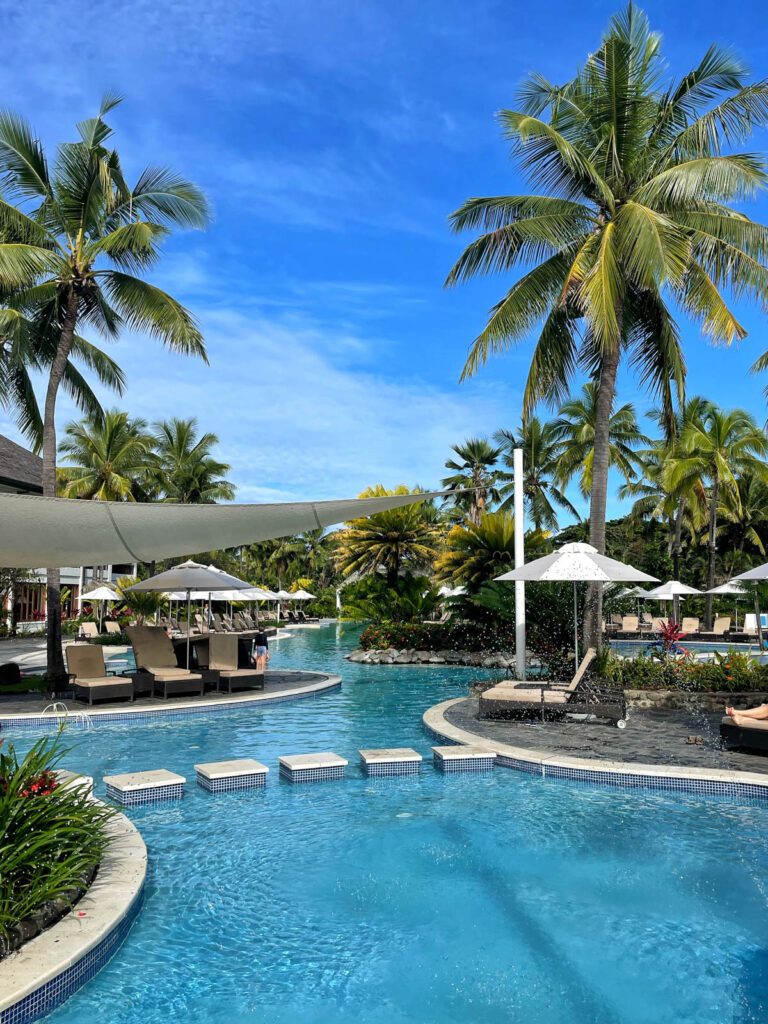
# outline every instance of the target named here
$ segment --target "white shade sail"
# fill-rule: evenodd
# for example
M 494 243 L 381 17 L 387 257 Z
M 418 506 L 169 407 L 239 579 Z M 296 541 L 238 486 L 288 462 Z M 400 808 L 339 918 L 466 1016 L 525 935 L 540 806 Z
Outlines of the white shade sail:
M 517 581 L 628 582 L 636 581 L 655 582 L 655 578 L 633 567 L 598 553 L 593 546 L 582 543 L 572 543 L 564 545 L 554 553 L 535 560 L 495 578 L 502 581 L 511 580 Z
M 199 551 L 231 548 L 325 527 L 444 495 L 443 491 L 343 500 L 266 504 L 190 505 L 167 503 L 108 502 L 43 497 L 38 495 L 0 494 L 0 565 L 15 568 L 103 565 L 138 561 L 149 562 Z
M 647 598 L 659 600 L 672 600 L 677 597 L 700 594 L 702 592 L 697 589 L 684 584 L 676 580 L 672 580 L 664 583 L 648 592 Z

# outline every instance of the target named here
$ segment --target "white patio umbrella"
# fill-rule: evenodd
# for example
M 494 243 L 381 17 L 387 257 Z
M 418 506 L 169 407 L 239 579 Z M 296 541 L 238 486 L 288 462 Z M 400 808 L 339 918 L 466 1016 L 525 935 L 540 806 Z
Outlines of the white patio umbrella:
M 640 619 L 640 601 L 646 599 L 650 594 L 650 592 L 638 586 L 633 588 L 627 589 L 621 592 L 618 596 L 624 598 L 634 597 L 637 601 L 637 605 L 638 619 Z
M 500 580 L 555 582 L 560 581 L 572 581 L 574 585 L 574 636 L 575 658 L 578 664 L 578 621 L 577 582 L 657 582 L 656 578 L 631 566 L 598 553 L 596 548 L 586 543 L 570 543 L 563 546 L 551 555 L 544 556 L 496 578 Z
M 317 598 L 313 595 L 305 590 L 301 589 L 292 593 L 290 596 L 292 600 L 313 600 Z
M 744 582 L 760 582 L 768 579 L 768 563 L 766 563 L 731 578 L 731 583 Z M 763 631 L 761 615 L 757 591 L 754 591 L 754 604 L 756 616 L 756 622 L 758 633 L 758 639 L 761 650 L 763 646 Z
M 187 627 L 186 664 L 189 669 L 190 636 L 191 628 L 190 614 L 191 593 L 205 594 L 221 587 L 238 591 L 250 589 L 251 584 L 216 569 L 189 560 L 160 573 L 149 579 L 140 582 L 126 589 L 126 593 L 178 590 L 184 591 L 187 603 Z
M 665 601 L 673 600 L 673 618 L 675 622 L 679 622 L 679 605 L 680 599 L 693 594 L 701 594 L 702 592 L 697 589 L 684 584 L 676 580 L 670 580 L 649 592 L 648 598 Z
M 732 580 L 724 583 L 719 586 L 706 591 L 705 593 L 714 595 L 733 596 L 738 600 L 738 598 L 749 598 L 753 596 L 748 590 L 743 587 L 741 583 L 735 582 Z M 734 606 L 735 624 L 738 631 L 738 605 L 735 601 Z
M 99 601 L 99 633 L 101 631 L 103 620 L 103 606 L 105 601 L 116 602 L 123 600 L 121 596 L 113 589 L 103 584 L 101 584 L 86 592 L 81 594 L 81 605 L 84 600 L 91 602 Z

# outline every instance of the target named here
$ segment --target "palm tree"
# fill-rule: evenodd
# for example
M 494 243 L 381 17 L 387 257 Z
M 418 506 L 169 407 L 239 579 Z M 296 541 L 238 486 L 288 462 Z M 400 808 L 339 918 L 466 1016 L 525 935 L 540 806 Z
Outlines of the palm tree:
M 718 513 L 719 518 L 727 521 L 728 544 L 727 549 L 731 556 L 727 575 L 732 575 L 748 567 L 744 560 L 744 550 L 747 545 L 756 550 L 761 556 L 765 556 L 765 539 L 768 526 L 768 482 L 763 478 L 747 473 L 737 479 L 737 491 L 725 490 Z
M 470 493 L 455 495 L 452 500 L 455 506 L 465 511 L 470 522 L 478 523 L 482 512 L 488 502 L 494 503 L 500 499 L 495 485 L 499 474 L 492 469 L 501 453 L 501 448 L 492 446 L 486 439 L 471 438 L 451 448 L 458 458 L 446 460 L 445 468 L 454 472 L 442 480 L 443 487 L 452 490 L 470 489 Z
M 499 575 L 515 567 L 514 517 L 506 511 L 482 513 L 478 524 L 469 521 L 464 525 L 455 525 L 448 535 L 447 550 L 438 557 L 435 567 L 438 580 L 456 585 L 465 585 L 475 591 Z M 548 534 L 534 530 L 525 537 L 526 560 L 541 555 L 548 544 Z
M 768 230 L 732 207 L 766 186 L 766 160 L 751 153 L 725 153 L 768 122 L 768 81 L 749 84 L 746 65 L 728 50 L 711 46 L 697 67 L 665 88 L 659 83 L 665 71 L 658 35 L 651 32 L 645 15 L 631 4 L 613 18 L 601 44 L 571 81 L 555 86 L 536 73 L 522 86 L 519 110 L 504 110 L 498 115 L 514 156 L 542 194 L 468 199 L 450 218 L 455 231 L 480 229 L 484 233 L 466 248 L 448 276 L 447 285 L 533 263 L 493 308 L 485 328 L 472 344 L 463 377 L 475 374 L 491 353 L 500 353 L 528 337 L 541 324 L 524 393 L 524 417 L 541 400 L 562 402 L 576 369 L 584 369 L 597 385 L 590 542 L 603 552 L 610 449 L 610 423 L 620 359 L 629 360 L 640 382 L 658 394 L 671 415 L 675 390 L 682 396 L 685 370 L 678 328 L 668 301 L 673 300 L 713 340 L 729 344 L 746 333 L 722 296 L 724 290 L 765 301 L 768 296 Z M 587 643 L 599 645 L 601 588 L 595 588 L 588 603 Z
M 524 496 L 527 513 L 536 530 L 558 530 L 556 506 L 579 519 L 578 513 L 555 480 L 558 461 L 562 452 L 561 443 L 554 437 L 554 425 L 552 421 L 542 423 L 538 417 L 532 416 L 522 423 L 517 433 L 501 429 L 493 437 L 502 449 L 502 462 L 509 470 L 513 470 L 513 454 L 515 447 L 523 450 Z M 498 511 L 507 511 L 512 508 L 514 497 L 514 473 L 500 470 L 499 481 L 507 481 L 498 489 L 502 500 Z
M 126 182 L 117 151 L 106 147 L 112 131 L 103 118 L 121 101 L 117 96 L 105 95 L 97 117 L 78 123 L 79 141 L 60 145 L 53 168 L 27 122 L 9 113 L 0 114 L 0 175 L 6 188 L 0 206 L 3 240 L 0 244 L 0 302 L 9 317 L 21 319 L 33 334 L 55 339 L 55 353 L 50 361 L 43 419 L 43 493 L 48 497 L 56 494 L 56 456 L 55 405 L 79 325 L 92 327 L 107 337 L 118 337 L 123 327 L 146 331 L 175 351 L 205 357 L 204 341 L 192 315 L 168 294 L 138 276 L 159 260 L 160 246 L 173 226 L 203 227 L 207 219 L 207 203 L 197 187 L 166 168 L 145 168 L 132 188 Z M 47 677 L 55 679 L 64 676 L 60 619 L 60 581 L 58 568 L 47 569 Z
M 383 567 L 388 587 L 396 589 L 401 572 L 415 572 L 429 568 L 435 556 L 437 540 L 435 526 L 424 516 L 420 502 L 351 521 L 345 524 L 346 528 L 337 535 L 337 566 L 346 577 L 355 573 L 366 575 Z M 380 484 L 361 493 L 360 498 L 413 493 L 404 485 L 388 491 Z
M 582 387 L 580 398 L 572 398 L 561 406 L 558 419 L 553 423 L 552 436 L 562 449 L 557 463 L 556 480 L 565 487 L 574 477 L 578 476 L 580 492 L 586 499 L 593 489 L 598 395 L 598 386 L 592 381 Z M 652 442 L 639 429 L 634 406 L 627 402 L 611 414 L 608 427 L 609 445 L 608 466 L 618 469 L 627 483 L 634 479 L 641 461 L 636 447 Z
M 65 438 L 59 446 L 59 453 L 70 461 L 57 470 L 58 492 L 62 497 L 117 501 L 134 501 L 143 499 L 143 483 L 153 465 L 152 439 L 146 432 L 146 422 L 140 419 L 130 421 L 127 413 L 112 410 L 105 413 L 103 422 L 93 419 L 70 423 L 65 429 Z
M 232 483 L 223 478 L 232 467 L 213 458 L 211 451 L 218 443 L 218 435 L 209 432 L 197 437 L 197 421 L 193 418 L 187 420 L 173 418 L 155 425 L 156 474 L 155 481 L 158 491 L 163 495 L 162 500 L 183 503 L 214 503 L 218 501 L 232 501 L 235 496 L 235 489 Z
M 762 481 L 768 481 L 768 467 L 762 459 L 768 454 L 768 439 L 749 413 L 741 409 L 723 410 L 708 403 L 699 416 L 687 423 L 680 436 L 677 455 L 669 463 L 665 477 L 669 488 L 689 485 L 700 478 L 708 484 L 709 525 L 707 534 L 708 564 L 706 590 L 712 589 L 715 584 L 717 548 L 718 514 L 720 504 L 726 495 L 736 509 L 740 506 L 737 478 L 739 474 L 749 474 Z M 705 628 L 710 630 L 712 622 L 712 594 L 707 594 L 705 610 Z

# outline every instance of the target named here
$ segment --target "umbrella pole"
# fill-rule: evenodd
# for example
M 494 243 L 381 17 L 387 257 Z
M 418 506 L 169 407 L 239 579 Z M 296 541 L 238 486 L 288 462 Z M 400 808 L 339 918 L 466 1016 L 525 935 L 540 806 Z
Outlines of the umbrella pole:
M 758 644 L 761 652 L 763 649 L 763 634 L 759 601 L 757 590 L 755 590 L 754 597 L 754 604 L 756 616 L 756 622 L 758 637 Z
M 187 590 L 187 631 L 186 654 L 186 667 L 189 671 L 190 661 L 190 646 L 191 624 L 191 594 L 190 590 Z
M 578 648 L 578 608 L 577 585 L 575 580 L 573 585 L 574 603 L 574 647 L 575 661 L 574 666 L 575 668 L 579 665 Z

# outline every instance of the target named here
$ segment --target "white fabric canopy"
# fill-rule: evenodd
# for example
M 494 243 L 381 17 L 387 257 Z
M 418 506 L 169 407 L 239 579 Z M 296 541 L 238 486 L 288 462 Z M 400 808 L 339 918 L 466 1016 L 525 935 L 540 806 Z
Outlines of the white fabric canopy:
M 679 581 L 671 580 L 655 588 L 648 592 L 647 597 L 652 599 L 661 600 L 672 600 L 677 597 L 684 597 L 690 595 L 700 594 L 702 592 L 697 589 L 684 584 Z
M 279 590 L 274 594 L 274 598 L 281 601 L 287 601 L 293 599 L 293 595 L 288 592 L 284 590 Z
M 762 581 L 768 579 L 768 563 L 767 563 L 751 569 L 732 578 L 731 583 L 739 581 Z
M 443 491 L 346 500 L 266 504 L 188 505 L 168 503 L 107 502 L 44 497 L 37 495 L 0 494 L 0 565 L 15 568 L 117 564 L 136 561 L 149 562 L 199 551 L 230 548 L 325 527 L 447 494 Z
M 191 593 L 206 594 L 223 585 L 238 592 L 250 589 L 251 585 L 219 570 L 188 560 L 159 573 L 148 579 L 137 583 L 125 589 L 125 593 L 151 591 L 183 590 L 187 595 Z
M 723 595 L 740 597 L 750 597 L 753 595 L 743 587 L 739 582 L 729 581 L 719 586 L 704 592 L 715 595 Z
M 598 553 L 592 545 L 581 543 L 570 543 L 563 546 L 553 554 L 541 557 L 518 568 L 495 578 L 502 581 L 539 581 L 624 582 L 637 581 L 656 582 L 655 578 L 633 567 Z
M 116 592 L 110 588 L 102 584 L 91 590 L 85 591 L 81 594 L 81 601 L 121 601 L 122 597 Z
M 292 600 L 314 600 L 315 596 L 303 589 L 299 589 L 298 591 L 292 592 L 290 596 Z

